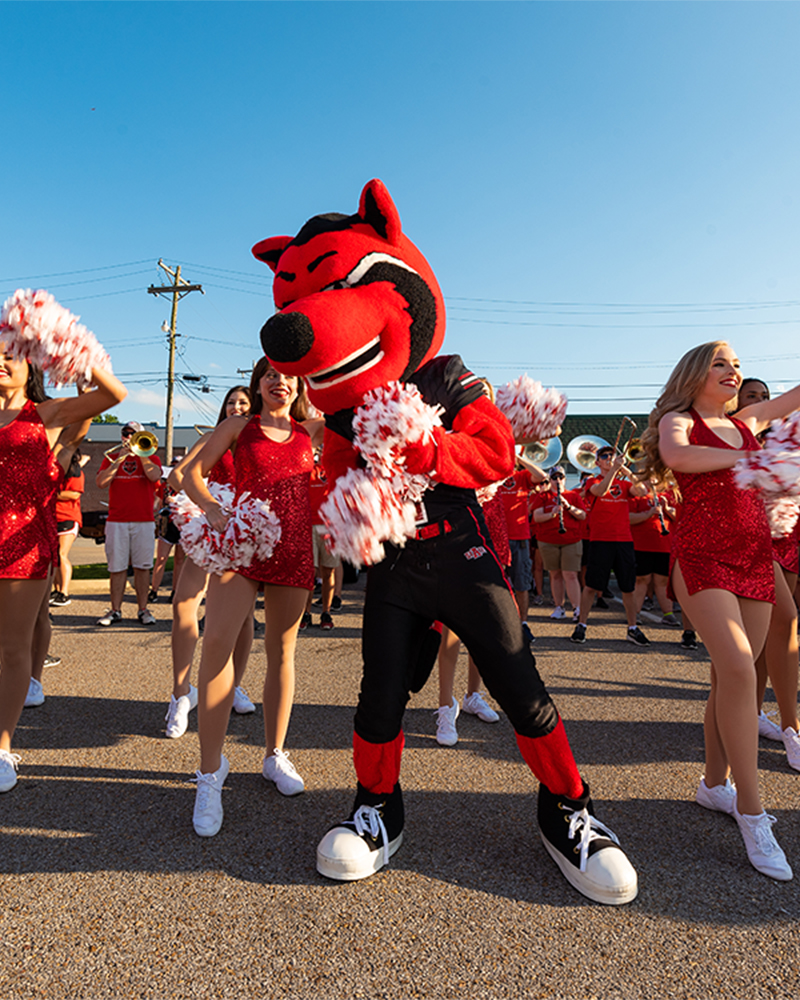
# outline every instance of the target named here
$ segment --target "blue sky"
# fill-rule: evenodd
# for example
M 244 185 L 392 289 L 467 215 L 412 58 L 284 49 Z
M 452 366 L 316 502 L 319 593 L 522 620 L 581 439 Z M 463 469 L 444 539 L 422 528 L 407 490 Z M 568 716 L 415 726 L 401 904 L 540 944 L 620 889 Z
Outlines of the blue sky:
M 787 3 L 402 3 L 24 3 L 4 2 L 0 7 L 5 41 L 0 103 L 7 128 L 2 170 L 4 238 L 0 247 L 0 295 L 20 285 L 48 288 L 99 336 L 131 392 L 119 416 L 163 422 L 167 354 L 161 329 L 170 305 L 145 293 L 165 276 L 154 266 L 160 257 L 206 290 L 181 302 L 179 373 L 207 375 L 210 394 L 179 387 L 177 423 L 206 422 L 227 387 L 259 356 L 258 330 L 272 310 L 269 271 L 250 256 L 249 246 L 268 235 L 293 234 L 313 213 L 355 210 L 363 183 L 381 176 L 395 199 L 405 230 L 429 258 L 444 290 L 449 315 L 445 347 L 498 384 L 524 371 L 567 392 L 573 413 L 648 411 L 674 362 L 694 343 L 730 338 L 748 371 L 767 379 L 774 389 L 800 382 L 798 234 L 800 230 L 800 6 Z

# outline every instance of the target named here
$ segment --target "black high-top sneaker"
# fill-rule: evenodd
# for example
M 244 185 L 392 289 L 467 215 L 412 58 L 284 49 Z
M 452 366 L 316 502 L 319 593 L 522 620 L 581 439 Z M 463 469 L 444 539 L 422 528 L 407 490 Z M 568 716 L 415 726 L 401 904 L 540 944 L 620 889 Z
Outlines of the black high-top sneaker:
M 615 834 L 595 817 L 588 785 L 584 782 L 583 795 L 578 800 L 552 794 L 543 784 L 539 786 L 538 807 L 538 822 L 541 837 L 545 847 L 572 886 L 593 901 L 607 904 L 618 905 L 630 902 L 636 897 L 638 890 L 637 875 L 622 849 Z
M 398 782 L 390 795 L 382 795 L 371 793 L 358 783 L 354 805 L 349 819 L 331 828 L 320 841 L 317 851 L 317 869 L 320 874 L 332 879 L 345 881 L 358 880 L 373 874 L 388 864 L 389 859 L 399 848 L 403 839 L 404 812 L 401 788 Z

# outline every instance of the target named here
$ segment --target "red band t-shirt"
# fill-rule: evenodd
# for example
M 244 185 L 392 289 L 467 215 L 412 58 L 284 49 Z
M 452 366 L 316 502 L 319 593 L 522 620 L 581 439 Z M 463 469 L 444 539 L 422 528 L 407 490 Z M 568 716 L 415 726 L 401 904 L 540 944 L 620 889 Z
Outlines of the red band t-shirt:
M 660 520 L 656 512 L 652 517 L 638 524 L 631 524 L 631 530 L 635 549 L 642 552 L 671 552 L 670 534 L 662 535 Z M 651 499 L 648 495 L 641 497 L 630 497 L 629 502 L 629 513 L 641 513 L 651 508 Z M 665 515 L 665 525 L 669 528 L 670 522 Z
M 498 491 L 498 495 L 502 498 L 506 513 L 509 540 L 528 540 L 530 536 L 530 530 L 528 520 L 528 495 L 535 485 L 532 474 L 527 470 L 522 469 L 516 472 L 503 482 Z
M 564 545 L 572 544 L 582 539 L 583 522 L 573 517 L 565 509 L 563 519 L 566 532 L 560 534 L 558 516 L 542 522 L 535 522 L 538 540 L 547 544 Z M 550 514 L 557 510 L 557 495 L 553 490 L 533 496 L 532 502 L 532 510 L 543 509 L 546 514 Z M 576 489 L 562 494 L 564 500 L 570 505 L 581 510 L 585 509 L 585 504 L 580 494 Z
M 141 522 L 154 521 L 154 501 L 158 481 L 152 482 L 146 477 L 141 460 L 133 455 L 129 455 L 123 462 L 109 485 L 109 522 Z M 106 470 L 117 455 L 115 451 L 109 456 L 105 457 L 99 471 Z M 149 459 L 161 468 L 161 463 L 157 456 L 153 455 Z
M 601 482 L 604 477 L 596 476 L 587 480 L 585 484 L 586 507 L 589 512 L 589 537 L 591 541 L 632 541 L 628 501 L 631 485 L 628 481 L 615 478 L 606 493 L 599 498 L 589 491 L 592 486 Z

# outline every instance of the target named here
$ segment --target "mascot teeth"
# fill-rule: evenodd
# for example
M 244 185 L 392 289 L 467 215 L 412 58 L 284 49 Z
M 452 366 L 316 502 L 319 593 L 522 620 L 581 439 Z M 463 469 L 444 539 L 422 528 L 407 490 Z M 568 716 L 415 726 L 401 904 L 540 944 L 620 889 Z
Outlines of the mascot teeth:
M 365 346 L 342 360 L 336 366 L 316 372 L 312 375 L 306 376 L 308 384 L 313 389 L 333 386 L 354 376 L 364 371 L 381 360 L 384 354 L 380 347 L 380 338 L 376 337 Z

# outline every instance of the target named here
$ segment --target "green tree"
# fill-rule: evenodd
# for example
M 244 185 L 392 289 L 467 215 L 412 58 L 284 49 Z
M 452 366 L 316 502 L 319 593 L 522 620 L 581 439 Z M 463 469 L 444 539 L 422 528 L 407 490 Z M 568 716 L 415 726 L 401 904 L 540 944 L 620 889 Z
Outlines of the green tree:
M 92 423 L 95 424 L 119 424 L 119 419 L 116 415 L 110 414 L 103 414 L 93 418 Z

